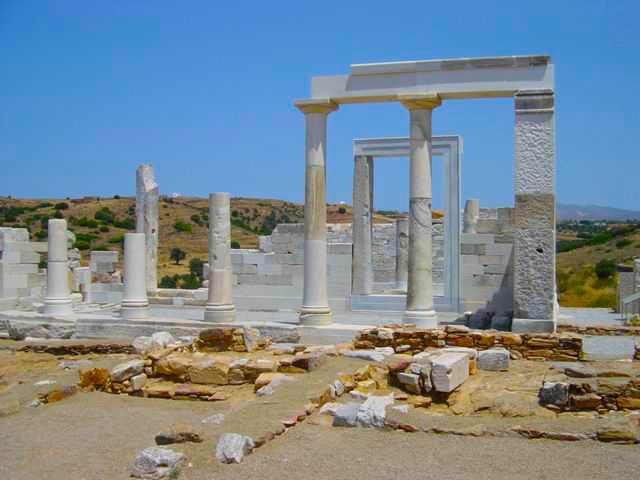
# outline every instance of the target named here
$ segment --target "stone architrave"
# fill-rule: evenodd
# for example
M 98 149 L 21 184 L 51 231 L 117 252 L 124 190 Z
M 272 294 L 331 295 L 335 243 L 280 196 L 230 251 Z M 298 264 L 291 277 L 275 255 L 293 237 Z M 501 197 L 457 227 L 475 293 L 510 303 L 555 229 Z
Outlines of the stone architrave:
M 120 311 L 120 317 L 128 319 L 140 319 L 149 317 L 145 269 L 146 262 L 145 255 L 145 233 L 126 233 L 124 241 L 124 285 Z
M 431 156 L 432 140 L 432 110 L 441 104 L 439 97 L 434 94 L 399 95 L 399 100 L 410 113 L 410 186 L 409 221 L 408 278 L 406 306 L 402 322 L 432 328 L 437 326 L 437 318 L 434 310 L 432 268 L 432 160 Z
M 328 114 L 338 109 L 338 105 L 329 99 L 295 101 L 294 105 L 305 115 L 305 129 L 306 133 L 305 150 L 305 221 L 304 244 L 304 271 L 303 300 L 299 318 L 300 323 L 306 325 L 324 325 L 331 324 L 331 311 L 328 303 L 327 284 L 326 201 L 326 178 L 325 174 L 326 154 L 326 131 Z
M 157 278 L 158 229 L 159 223 L 158 218 L 159 188 L 155 180 L 155 171 L 153 165 L 140 165 L 136 172 L 136 233 L 145 233 L 146 245 L 145 251 L 146 265 L 146 287 L 148 292 L 156 292 L 158 283 Z
M 359 156 L 354 157 L 353 200 L 353 264 L 352 295 L 367 295 L 373 292 L 372 236 L 373 228 L 373 158 L 369 156 Z
M 50 219 L 48 222 L 48 251 L 47 274 L 47 287 L 44 301 L 43 314 L 57 316 L 72 315 L 72 302 L 70 294 L 68 262 L 67 237 L 67 222 L 63 219 Z
M 407 290 L 408 269 L 408 255 L 409 233 L 409 223 L 407 218 L 401 218 L 396 220 L 396 268 L 395 272 L 396 276 L 396 290 L 405 291 Z
M 553 90 L 520 90 L 515 95 L 515 194 L 514 315 L 512 327 L 514 332 L 555 332 L 556 321 L 555 294 L 556 289 L 555 278 L 555 223 L 556 219 L 555 190 L 555 141 L 554 96 Z
M 209 198 L 209 271 L 208 300 L 205 308 L 204 317 L 205 321 L 214 322 L 232 322 L 235 318 L 235 307 L 233 302 L 231 250 L 230 197 L 228 193 L 210 193 Z
M 476 225 L 479 218 L 479 201 L 476 199 L 467 199 L 465 206 L 463 220 L 463 233 L 473 234 L 477 233 L 476 229 Z

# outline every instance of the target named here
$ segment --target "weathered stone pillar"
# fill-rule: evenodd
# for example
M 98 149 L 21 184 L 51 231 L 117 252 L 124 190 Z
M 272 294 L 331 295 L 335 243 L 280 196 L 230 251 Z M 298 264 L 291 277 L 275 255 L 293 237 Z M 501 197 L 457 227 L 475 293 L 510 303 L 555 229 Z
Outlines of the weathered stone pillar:
M 555 140 L 554 95 L 552 90 L 529 90 L 517 92 L 515 96 L 515 189 L 514 316 L 512 328 L 514 332 L 551 332 L 555 330 L 556 321 L 555 294 L 556 287 L 555 262 Z
M 121 300 L 120 317 L 128 319 L 142 319 L 148 317 L 148 301 L 146 285 L 146 267 L 145 248 L 146 246 L 144 233 L 126 233 L 124 240 L 124 284 L 123 295 Z
M 233 300 L 232 284 L 231 241 L 230 206 L 230 197 L 228 193 L 210 193 L 209 198 L 209 253 L 208 300 L 205 308 L 204 317 L 205 321 L 214 322 L 234 322 L 236 312 Z
M 44 301 L 43 314 L 57 316 L 72 315 L 72 303 L 70 294 L 68 262 L 67 237 L 67 222 L 63 219 L 50 219 L 48 222 L 48 251 L 47 274 L 47 284 L 46 293 Z
M 396 268 L 395 272 L 396 276 L 396 284 L 395 288 L 398 290 L 405 291 L 407 290 L 408 277 L 408 258 L 409 236 L 409 223 L 407 218 L 400 218 L 396 220 Z
M 373 289 L 372 237 L 373 225 L 373 156 L 355 156 L 354 161 L 353 196 L 353 219 L 352 223 L 353 235 L 352 295 L 366 295 L 372 293 Z
M 635 258 L 633 263 L 634 279 L 634 285 L 633 283 L 634 292 L 640 291 L 640 257 L 636 257 L 638 258 Z
M 463 232 L 461 233 L 475 234 L 477 233 L 476 229 L 476 225 L 479 218 L 479 200 L 475 199 L 467 199 L 465 206 L 463 220 Z
M 156 292 L 158 284 L 157 279 L 158 224 L 158 215 L 159 189 L 155 179 L 155 173 L 153 165 L 140 165 L 136 172 L 136 233 L 145 233 L 146 251 L 145 249 L 146 267 L 146 285 L 147 291 L 152 293 Z
M 326 179 L 325 174 L 326 152 L 326 130 L 328 114 L 338 109 L 338 105 L 329 99 L 295 101 L 294 105 L 304 113 L 306 134 L 305 151 L 306 168 L 305 177 L 305 216 L 303 300 L 299 318 L 301 324 L 310 325 L 325 325 L 331 323 L 331 312 L 328 304 L 327 285 L 326 202 Z
M 399 101 L 410 111 L 410 187 L 409 220 L 408 277 L 406 307 L 403 317 L 403 323 L 412 323 L 422 327 L 437 327 L 437 318 L 433 307 L 432 250 L 432 161 L 431 157 L 432 141 L 432 110 L 442 103 L 436 94 L 399 95 Z

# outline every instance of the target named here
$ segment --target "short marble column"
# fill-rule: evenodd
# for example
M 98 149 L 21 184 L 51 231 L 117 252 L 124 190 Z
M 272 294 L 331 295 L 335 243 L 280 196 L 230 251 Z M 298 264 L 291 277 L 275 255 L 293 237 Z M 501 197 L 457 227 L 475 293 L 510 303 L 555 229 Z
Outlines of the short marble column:
M 157 262 L 158 240 L 158 217 L 159 189 L 155 179 L 155 171 L 153 165 L 140 165 L 136 172 L 136 233 L 145 233 L 146 250 L 145 248 L 146 264 L 146 285 L 147 291 L 153 293 L 157 291 Z
M 324 325 L 331 324 L 331 311 L 328 303 L 327 284 L 326 200 L 326 178 L 325 174 L 326 152 L 326 131 L 328 114 L 338 109 L 338 105 L 330 99 L 320 99 L 316 100 L 301 100 L 293 103 L 305 116 L 305 128 L 306 132 L 305 151 L 306 170 L 305 175 L 305 213 L 303 301 L 299 317 L 300 324 L 309 325 Z
M 475 234 L 477 233 L 476 227 L 479 217 L 479 200 L 475 199 L 467 199 L 465 206 L 463 220 L 463 229 L 462 233 Z
M 373 225 L 372 217 L 373 207 L 373 156 L 355 156 L 354 161 L 353 194 L 353 219 L 352 223 L 353 235 L 352 295 L 367 295 L 372 293 L 373 287 L 372 237 Z
M 557 309 L 554 301 L 556 289 L 555 258 L 555 223 L 556 219 L 555 188 L 555 140 L 554 95 L 552 90 L 528 90 L 517 92 L 515 96 L 515 196 L 514 267 L 514 316 L 512 326 L 513 332 L 551 332 L 555 330 Z
M 396 284 L 395 289 L 402 291 L 407 291 L 408 275 L 408 257 L 409 235 L 409 223 L 407 218 L 400 218 L 396 220 L 396 267 L 395 274 Z
M 124 240 L 124 286 L 123 295 L 121 300 L 120 317 L 128 319 L 143 319 L 149 316 L 148 309 L 149 305 L 148 301 L 146 285 L 146 280 L 145 233 L 126 233 Z
M 212 322 L 232 322 L 235 318 L 235 307 L 233 302 L 231 250 L 230 197 L 228 193 L 210 193 L 209 198 L 209 255 L 208 298 L 204 314 L 205 321 Z
M 432 110 L 442 103 L 436 94 L 418 94 L 416 95 L 402 95 L 398 98 L 410 113 L 410 187 L 409 220 L 408 277 L 406 307 L 403 317 L 403 322 L 429 328 L 438 326 L 434 307 L 432 269 L 432 160 L 431 156 L 432 142 Z
M 68 261 L 67 238 L 67 222 L 63 219 L 52 219 L 48 221 L 48 251 L 47 274 L 47 284 L 43 310 L 43 314 L 57 316 L 72 315 L 72 302 L 70 294 Z

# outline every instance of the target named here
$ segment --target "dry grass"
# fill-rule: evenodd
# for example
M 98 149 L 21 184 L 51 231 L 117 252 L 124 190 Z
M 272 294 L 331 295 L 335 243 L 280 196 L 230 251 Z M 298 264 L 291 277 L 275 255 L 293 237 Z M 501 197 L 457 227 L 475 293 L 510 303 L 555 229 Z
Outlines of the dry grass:
M 557 275 L 559 299 L 560 306 L 569 307 L 612 308 L 616 305 L 616 292 L 617 276 L 612 277 L 605 279 L 598 279 L 591 264 L 586 266 L 574 267 L 562 269 L 558 269 Z

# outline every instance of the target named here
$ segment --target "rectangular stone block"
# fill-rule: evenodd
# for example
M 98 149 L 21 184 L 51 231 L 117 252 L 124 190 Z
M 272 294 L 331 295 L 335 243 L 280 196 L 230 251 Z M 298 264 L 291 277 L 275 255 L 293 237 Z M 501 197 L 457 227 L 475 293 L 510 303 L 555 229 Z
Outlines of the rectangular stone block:
M 338 265 L 351 265 L 352 261 L 351 255 L 339 254 L 331 254 L 327 256 L 327 264 L 331 266 Z
M 234 264 L 232 264 L 232 269 L 233 273 L 240 274 L 250 275 L 254 275 L 258 274 L 258 266 L 256 265 Z
M 487 244 L 485 250 L 487 255 L 497 255 L 507 257 L 511 255 L 513 251 L 513 244 Z
M 5 241 L 0 243 L 0 250 L 10 252 L 25 252 L 46 253 L 48 249 L 48 245 L 47 242 L 17 242 Z
M 506 287 L 508 284 L 508 280 L 506 276 L 502 275 L 492 275 L 485 274 L 481 275 L 474 275 L 473 281 L 473 285 L 478 286 L 503 287 Z
M 275 245 L 278 244 L 287 244 L 291 242 L 291 235 L 289 234 L 272 234 L 271 238 L 271 242 Z
M 34 274 L 28 274 L 27 277 L 27 288 L 39 287 L 43 287 L 46 286 L 46 278 L 47 278 L 45 274 L 36 273 Z
M 503 263 L 503 256 L 495 255 L 482 255 L 478 257 L 478 263 L 482 264 L 483 265 L 499 265 Z
M 29 233 L 27 229 L 23 228 L 0 227 L 0 243 L 5 241 L 14 242 L 29 242 Z
M 304 234 L 304 224 L 279 224 L 276 228 L 275 232 L 278 234 L 290 234 L 299 235 Z
M 461 260 L 461 264 L 479 264 L 479 256 L 477 255 L 462 255 L 460 256 Z
M 474 275 L 484 274 L 487 267 L 485 267 L 479 264 L 475 264 L 463 263 L 460 268 L 460 273 L 463 275 L 467 274 L 470 275 Z
M 461 233 L 460 236 L 460 244 L 481 243 L 495 243 L 495 234 L 473 234 Z
M 486 244 L 472 243 L 474 244 L 460 244 L 460 253 L 463 255 L 484 255 L 486 252 Z
M 479 370 L 498 371 L 505 371 L 509 369 L 510 365 L 510 352 L 504 348 L 493 348 L 491 349 L 479 352 L 477 366 Z
M 302 265 L 292 265 L 282 264 L 281 267 L 282 271 L 280 272 L 284 275 L 302 276 L 304 273 L 304 266 Z
M 328 243 L 328 254 L 347 254 L 351 255 L 352 251 L 352 243 Z
M 5 275 L 0 277 L 0 289 L 11 289 L 28 288 L 28 274 L 16 274 L 14 275 Z
M 547 229 L 540 230 L 524 229 L 517 229 L 515 233 L 516 241 L 514 255 L 514 318 L 547 320 L 554 319 L 555 271 L 555 230 Z
M 119 251 L 91 251 L 90 256 L 90 261 L 93 262 L 118 263 Z
M 519 229 L 543 229 L 547 228 L 551 229 L 555 228 L 555 195 L 552 193 L 521 193 L 516 195 L 516 204 L 515 227 Z
M 489 274 L 505 275 L 511 273 L 512 271 L 510 264 L 504 263 L 500 265 L 487 265 L 484 269 L 484 273 Z
M 294 247 L 287 243 L 283 243 L 281 244 L 273 244 L 272 249 L 273 252 L 277 254 L 282 254 L 293 253 Z
M 293 279 L 292 275 L 238 275 L 238 284 L 255 285 L 266 285 L 287 286 L 291 286 L 293 283 Z
M 38 273 L 38 264 L 8 264 L 0 263 L 0 275 L 29 274 Z
M 468 378 L 469 374 L 469 357 L 467 353 L 445 353 L 433 358 L 431 374 L 432 383 L 436 391 L 446 393 L 452 392 Z
M 248 264 L 257 265 L 264 264 L 266 263 L 265 254 L 255 252 L 257 253 L 243 253 L 243 262 L 241 263 Z
M 231 260 L 232 264 L 237 265 L 245 264 L 244 263 L 244 256 L 242 253 L 238 252 L 233 252 L 232 250 L 231 255 Z
M 276 264 L 262 264 L 257 266 L 257 275 L 282 275 L 282 265 Z
M 17 252 L 0 252 L 0 262 L 7 264 L 38 264 L 40 261 L 40 254 L 33 252 Z

